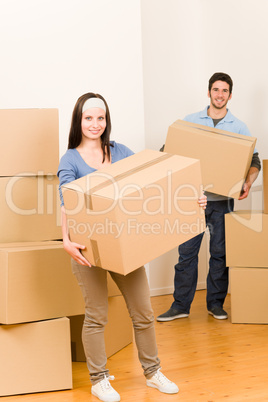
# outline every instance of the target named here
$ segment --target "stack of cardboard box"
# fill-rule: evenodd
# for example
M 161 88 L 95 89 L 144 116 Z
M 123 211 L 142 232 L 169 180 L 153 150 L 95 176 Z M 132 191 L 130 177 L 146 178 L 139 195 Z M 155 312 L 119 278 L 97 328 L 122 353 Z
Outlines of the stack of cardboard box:
M 268 228 L 268 162 L 266 159 L 263 163 L 263 191 L 264 211 L 239 211 L 232 213 L 226 215 L 226 250 L 227 264 L 230 268 L 231 308 L 231 317 L 232 323 L 267 324 L 268 320 L 268 257 L 267 250 Z
M 61 240 L 61 227 L 57 172 L 59 157 L 58 113 L 57 109 L 25 109 L 23 110 L 0 110 L 0 128 L 2 144 L 1 148 L 0 167 L 1 208 L 0 213 L 1 230 L 0 237 L 0 356 L 0 396 L 66 389 L 72 388 L 71 342 L 70 335 L 70 320 L 68 316 L 81 316 L 84 312 L 84 303 L 80 289 L 71 271 L 69 255 L 64 251 Z M 128 328 L 128 338 L 121 341 L 120 348 L 132 341 L 131 322 L 118 323 L 119 328 Z M 122 295 L 115 300 L 122 302 Z M 111 290 L 112 296 L 119 293 Z
M 65 274 L 69 262 L 64 253 L 61 244 L 52 240 L 61 238 L 60 224 L 57 224 L 59 208 L 57 201 L 57 179 L 55 175 L 57 170 L 59 150 L 58 131 L 58 113 L 56 109 L 34 109 L 30 110 L 0 110 L 1 149 L 0 168 L 1 208 L 0 213 L 1 228 L 0 241 L 0 352 L 1 356 L 0 367 L 0 396 L 7 395 L 72 388 L 72 381 L 69 320 L 65 317 L 67 312 L 75 310 L 68 300 L 69 294 L 62 284 L 68 282 Z

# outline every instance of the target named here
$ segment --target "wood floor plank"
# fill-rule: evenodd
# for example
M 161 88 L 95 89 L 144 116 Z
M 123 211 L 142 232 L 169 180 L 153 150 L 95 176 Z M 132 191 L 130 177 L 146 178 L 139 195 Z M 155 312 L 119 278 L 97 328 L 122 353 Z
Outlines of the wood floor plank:
M 154 389 L 146 387 L 134 344 L 128 346 L 108 359 L 108 365 L 111 374 L 115 376 L 115 381 L 111 383 L 121 396 L 121 401 L 134 402 L 183 401 L 187 402 L 256 401 L 268 401 L 268 325 L 254 325 L 232 324 L 230 320 L 216 320 L 207 313 L 205 301 L 206 291 L 197 291 L 189 317 L 164 323 L 155 322 L 158 346 L 163 372 L 179 386 L 180 392 L 176 395 L 165 395 Z M 86 363 L 73 363 L 74 388 L 72 390 L 35 394 L 5 397 L 1 397 L 1 402 L 33 402 L 37 401 L 56 402 L 95 402 L 99 400 L 90 394 L 90 384 Z M 152 303 L 156 317 L 169 308 L 172 301 L 172 295 L 152 297 Z M 226 301 L 225 308 L 230 316 L 230 295 Z

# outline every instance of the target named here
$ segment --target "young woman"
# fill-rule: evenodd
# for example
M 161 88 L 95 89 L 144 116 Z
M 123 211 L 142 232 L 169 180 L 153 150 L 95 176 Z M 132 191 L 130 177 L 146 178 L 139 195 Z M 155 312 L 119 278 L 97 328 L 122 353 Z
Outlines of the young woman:
M 82 339 L 92 384 L 91 393 L 104 402 L 120 401 L 120 396 L 112 387 L 109 380 L 114 379 L 109 374 L 106 364 L 107 360 L 105 351 L 104 336 L 104 328 L 107 321 L 108 298 L 107 291 L 107 271 L 92 265 L 80 252 L 85 246 L 72 242 L 69 237 L 61 189 L 60 194 L 62 202 L 62 227 L 64 248 L 72 256 L 72 269 L 82 290 L 85 302 L 85 317 L 82 334 Z M 88 93 L 83 95 L 78 99 L 74 108 L 69 136 L 68 150 L 61 159 L 58 171 L 61 186 L 110 164 L 132 155 L 132 151 L 125 146 L 110 140 L 111 124 L 109 109 L 105 100 L 100 94 Z M 147 385 L 156 388 L 161 392 L 171 394 L 179 392 L 177 385 L 166 378 L 161 371 L 155 336 L 153 312 L 151 306 L 149 288 L 144 266 L 125 276 L 110 271 L 111 276 L 118 286 L 124 298 L 132 320 L 139 359 L 143 369 Z M 205 208 L 206 201 L 205 197 L 200 197 L 199 204 Z

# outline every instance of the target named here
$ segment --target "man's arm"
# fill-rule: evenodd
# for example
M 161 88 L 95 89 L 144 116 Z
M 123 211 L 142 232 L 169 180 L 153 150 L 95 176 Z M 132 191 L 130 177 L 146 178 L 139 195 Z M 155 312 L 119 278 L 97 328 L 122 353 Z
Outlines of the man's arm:
M 244 184 L 241 193 L 239 200 L 245 199 L 248 195 L 251 187 L 254 182 L 257 178 L 260 170 L 261 170 L 261 162 L 257 151 L 253 155 L 251 165 L 249 170 Z

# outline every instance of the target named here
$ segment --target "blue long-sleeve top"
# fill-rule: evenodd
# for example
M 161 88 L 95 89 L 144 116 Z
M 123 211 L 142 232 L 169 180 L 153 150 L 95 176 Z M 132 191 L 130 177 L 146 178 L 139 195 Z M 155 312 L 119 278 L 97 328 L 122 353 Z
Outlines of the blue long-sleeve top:
M 61 186 L 82 177 L 97 170 L 90 166 L 84 161 L 79 152 L 75 149 L 68 149 L 61 159 L 58 169 L 57 175 L 59 178 L 60 183 L 59 187 L 59 191 L 61 202 L 61 207 L 64 203 L 62 193 Z M 124 145 L 114 141 L 110 141 L 111 161 L 113 163 L 125 158 L 134 154 L 133 151 Z

